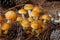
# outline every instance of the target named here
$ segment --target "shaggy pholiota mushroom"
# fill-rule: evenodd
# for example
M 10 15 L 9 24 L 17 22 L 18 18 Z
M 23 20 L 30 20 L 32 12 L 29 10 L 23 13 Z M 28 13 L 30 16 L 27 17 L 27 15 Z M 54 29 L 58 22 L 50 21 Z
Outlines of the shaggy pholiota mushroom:
M 34 21 L 31 23 L 32 33 L 33 35 L 35 31 L 36 32 L 38 36 L 41 31 L 41 26 L 38 21 Z M 36 31 L 39 30 L 39 32 Z
M 42 12 L 42 9 L 37 6 L 35 6 L 32 11 L 34 11 L 40 13 Z
M 31 15 L 35 20 L 38 20 L 39 13 L 34 11 L 33 12 L 32 10 Z
M 25 4 L 24 9 L 27 10 L 28 10 L 29 17 L 32 17 L 30 15 L 32 8 L 33 10 L 33 5 L 31 4 Z
M 9 11 L 5 13 L 5 17 L 7 21 L 7 23 L 10 23 L 11 21 L 15 21 L 17 17 L 17 13 L 14 11 Z
M 44 22 L 52 20 L 51 19 L 51 17 L 47 14 L 45 14 L 41 16 L 38 18 L 44 20 Z
M 22 22 L 23 18 L 20 16 L 18 16 L 16 20 L 17 21 Z
M 34 32 L 34 30 L 39 28 L 39 23 L 37 21 L 33 21 L 31 24 L 31 26 L 33 30 Z
M 23 16 L 27 14 L 27 11 L 25 9 L 21 9 L 17 12 L 22 15 L 23 18 L 25 18 L 25 16 Z
M 3 23 L 1 29 L 3 32 L 4 30 L 3 34 L 7 34 L 9 29 L 11 28 L 11 24 L 7 23 Z
M 24 19 L 21 23 L 21 24 L 23 28 L 26 32 L 27 33 L 26 29 L 27 30 L 29 31 L 30 26 L 30 22 L 28 20 Z

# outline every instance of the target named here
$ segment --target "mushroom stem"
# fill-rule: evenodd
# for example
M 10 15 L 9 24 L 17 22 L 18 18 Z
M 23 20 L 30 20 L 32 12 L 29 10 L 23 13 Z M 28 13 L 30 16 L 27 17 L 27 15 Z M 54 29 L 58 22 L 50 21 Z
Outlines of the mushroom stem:
M 30 18 L 31 17 L 30 12 L 31 14 L 31 10 L 28 10 L 28 14 Z
M 36 17 L 36 20 L 38 20 L 38 17 Z
M 5 34 L 9 33 L 8 32 L 8 30 L 6 30 L 2 33 Z
M 32 29 L 32 33 L 30 34 L 34 34 L 35 29 Z
M 36 20 L 38 20 L 38 17 L 32 17 Z
M 7 23 L 10 23 L 12 21 L 8 20 Z
M 25 30 L 25 27 L 22 28 Z
M 42 21 L 45 22 L 46 22 L 46 20 Z
M 40 33 L 37 33 L 36 37 L 38 37 Z
M 32 29 L 32 32 L 36 31 L 34 30 L 36 29 Z
M 22 13 L 22 17 L 25 18 L 25 17 Z

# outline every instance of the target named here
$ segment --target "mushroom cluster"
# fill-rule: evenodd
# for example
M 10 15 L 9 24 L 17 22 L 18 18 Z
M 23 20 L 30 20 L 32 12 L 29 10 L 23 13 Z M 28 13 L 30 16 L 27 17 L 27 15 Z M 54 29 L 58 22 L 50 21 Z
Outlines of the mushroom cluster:
M 29 4 L 25 4 L 24 7 L 23 7 L 16 12 L 16 11 L 11 10 L 5 13 L 5 16 L 6 22 L 3 23 L 1 27 L 1 30 L 6 31 L 4 33 L 6 34 L 11 27 L 12 27 L 11 22 L 15 21 L 20 23 L 22 26 L 24 30 L 27 34 L 31 33 L 32 34 L 36 33 L 38 37 L 39 33 L 40 33 L 49 26 L 47 26 L 48 24 L 46 22 L 51 20 L 51 17 L 46 13 L 42 13 L 43 11 L 40 7 L 35 5 Z M 2 21 L 2 17 L 0 17 L 0 22 Z M 42 16 L 42 14 L 43 14 L 43 15 Z M 0 24 L 1 24 L 2 23 L 0 23 Z
M 51 19 L 51 17 L 46 13 L 42 13 L 43 11 L 41 8 L 41 7 L 31 4 L 25 4 L 24 7 L 23 7 L 18 11 L 19 15 L 20 13 L 19 18 L 17 16 L 17 22 L 18 20 L 27 34 L 32 33 L 33 35 L 34 31 L 38 36 L 39 34 L 39 33 L 43 32 L 41 31 L 47 28 L 48 26 L 47 21 L 50 21 Z M 43 15 L 42 16 L 42 14 L 43 14 Z
M 12 26 L 11 22 L 15 21 L 17 19 L 17 15 L 15 11 L 9 11 L 5 13 L 3 18 L 1 14 L 0 17 L 0 31 L 1 35 L 4 34 L 8 34 L 8 32 L 12 27 Z

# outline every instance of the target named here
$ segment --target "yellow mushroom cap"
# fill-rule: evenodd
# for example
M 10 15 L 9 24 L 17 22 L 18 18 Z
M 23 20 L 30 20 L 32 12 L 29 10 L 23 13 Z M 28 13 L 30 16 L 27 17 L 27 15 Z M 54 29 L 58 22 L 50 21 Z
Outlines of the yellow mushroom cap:
M 35 17 L 39 16 L 39 13 L 32 11 L 31 14 L 31 16 Z
M 17 19 L 17 21 L 21 21 L 20 22 L 24 19 L 20 16 L 18 16 Z
M 10 11 L 6 12 L 5 16 L 7 20 L 16 20 L 17 16 L 17 15 L 15 11 Z
M 32 10 L 33 9 L 33 5 L 31 4 L 25 4 L 24 9 L 28 10 Z
M 38 21 L 34 21 L 31 23 L 31 27 L 34 29 L 38 29 L 39 28 L 39 24 Z
M 12 26 L 8 23 L 3 23 L 1 29 L 4 30 L 9 30 L 11 27 Z
M 30 18 L 29 16 L 28 21 L 33 22 L 34 20 L 31 16 Z
M 21 23 L 22 26 L 26 28 L 30 27 L 30 25 L 29 21 L 25 20 L 24 19 Z
M 44 29 L 47 28 L 48 24 L 44 22 L 42 25 L 43 30 Z
M 51 17 L 47 14 L 42 15 L 39 19 L 50 20 L 51 20 Z
M 17 12 L 20 14 L 27 14 L 27 11 L 25 9 L 21 9 Z
M 39 13 L 42 12 L 42 9 L 37 6 L 35 6 L 32 11 L 35 11 Z
M 4 21 L 3 20 L 3 17 L 0 15 L 0 22 Z

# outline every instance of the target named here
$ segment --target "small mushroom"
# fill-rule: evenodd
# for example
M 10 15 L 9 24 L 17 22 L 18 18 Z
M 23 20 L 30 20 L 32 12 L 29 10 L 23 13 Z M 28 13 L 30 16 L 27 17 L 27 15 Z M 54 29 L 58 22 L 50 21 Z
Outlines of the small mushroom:
M 47 14 L 45 14 L 41 16 L 40 15 L 39 19 L 43 19 L 44 21 L 44 22 L 52 20 L 51 19 L 51 17 Z
M 23 19 L 24 18 L 26 17 L 23 15 L 27 14 L 27 11 L 25 9 L 21 9 L 17 12 L 22 15 Z
M 7 34 L 8 32 L 9 29 L 10 31 L 11 25 L 12 24 L 7 23 L 3 23 L 1 29 L 3 32 L 4 30 L 3 34 Z
M 38 21 L 34 21 L 31 23 L 32 33 L 36 32 L 37 34 L 37 36 L 40 32 L 41 27 Z M 36 31 L 39 30 L 39 32 Z
M 35 29 L 39 29 L 39 25 L 38 21 L 34 21 L 31 23 L 31 27 L 33 30 L 31 31 L 35 31 Z
M 12 21 L 16 20 L 17 16 L 16 12 L 14 11 L 9 11 L 5 13 L 5 17 L 8 21 L 6 22 L 9 23 Z
M 42 9 L 37 6 L 35 6 L 32 11 L 37 11 L 35 12 L 41 13 L 42 11 Z
M 20 16 L 18 16 L 16 20 L 17 21 L 22 22 L 23 18 Z
M 28 29 L 30 28 L 30 22 L 28 20 L 24 19 L 21 23 L 22 26 L 25 31 Z M 29 31 L 30 30 L 28 30 L 28 31 Z
M 33 10 L 33 5 L 31 4 L 25 4 L 24 9 L 27 10 L 28 10 L 29 17 L 32 17 L 30 15 L 32 8 Z
M 32 17 L 36 20 L 38 20 L 39 13 L 32 11 L 31 14 Z

